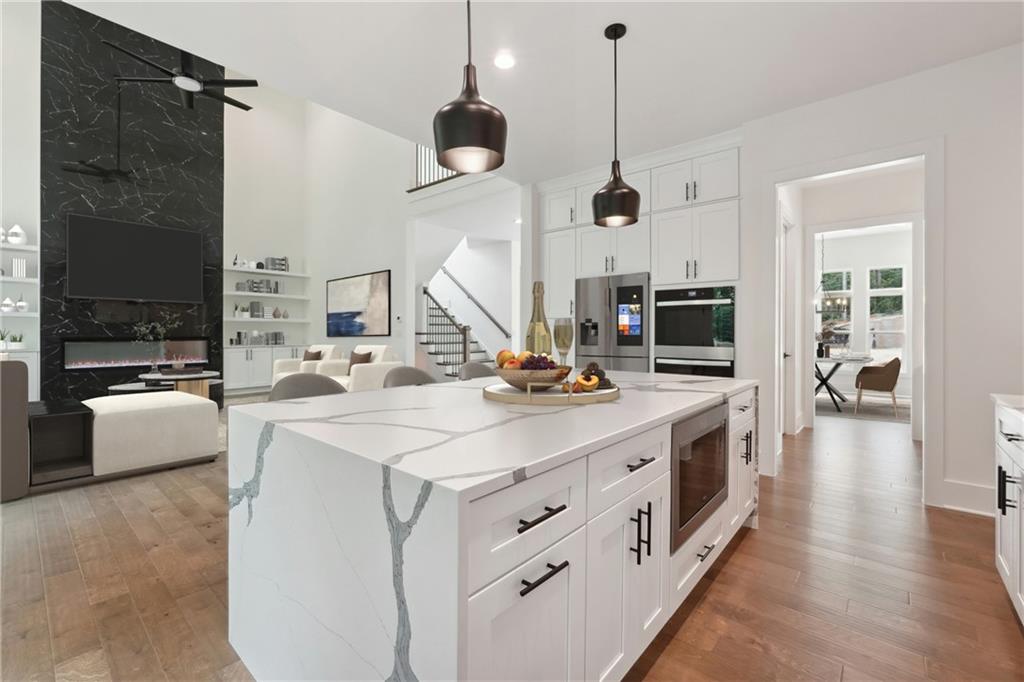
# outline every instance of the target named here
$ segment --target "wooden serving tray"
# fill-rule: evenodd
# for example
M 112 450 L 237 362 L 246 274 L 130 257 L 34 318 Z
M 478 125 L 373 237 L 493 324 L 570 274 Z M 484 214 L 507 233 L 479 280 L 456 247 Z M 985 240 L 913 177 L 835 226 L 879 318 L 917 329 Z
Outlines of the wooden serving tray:
M 487 386 L 483 388 L 483 397 L 488 400 L 510 404 L 560 406 L 571 404 L 589 404 L 613 401 L 620 397 L 620 391 L 617 386 L 610 389 L 598 389 L 590 392 L 576 393 L 563 393 L 559 385 L 544 391 L 520 390 L 507 384 L 502 383 Z

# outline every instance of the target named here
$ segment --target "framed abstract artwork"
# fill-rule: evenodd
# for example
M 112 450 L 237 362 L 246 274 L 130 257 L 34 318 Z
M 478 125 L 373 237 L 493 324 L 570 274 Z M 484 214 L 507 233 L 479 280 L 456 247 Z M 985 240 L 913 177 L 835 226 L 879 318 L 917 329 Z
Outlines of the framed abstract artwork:
M 326 284 L 326 335 L 331 337 L 391 336 L 390 297 L 390 269 L 364 274 L 329 280 Z

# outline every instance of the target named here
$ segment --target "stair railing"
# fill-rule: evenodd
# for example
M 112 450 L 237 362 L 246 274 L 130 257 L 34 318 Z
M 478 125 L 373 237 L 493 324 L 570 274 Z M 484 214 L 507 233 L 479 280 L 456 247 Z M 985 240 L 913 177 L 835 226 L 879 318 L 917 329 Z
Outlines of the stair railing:
M 442 364 L 446 367 L 446 374 L 453 374 L 457 376 L 463 365 L 470 361 L 471 344 L 470 335 L 471 327 L 460 323 L 449 313 L 431 293 L 427 287 L 423 287 L 423 292 L 427 300 L 427 328 L 428 342 L 435 348 L 434 353 L 440 355 Z M 436 326 L 442 327 L 442 331 L 433 331 Z M 434 322 L 440 318 L 443 322 Z M 453 368 L 450 372 L 448 368 Z
M 443 264 L 440 269 L 466 296 L 488 319 L 507 339 L 511 339 L 511 334 L 482 304 Z

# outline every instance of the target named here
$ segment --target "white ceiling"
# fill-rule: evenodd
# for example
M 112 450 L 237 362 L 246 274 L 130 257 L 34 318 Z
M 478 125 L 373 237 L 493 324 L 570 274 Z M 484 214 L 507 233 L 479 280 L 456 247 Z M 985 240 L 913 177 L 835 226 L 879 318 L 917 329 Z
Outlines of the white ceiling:
M 628 24 L 628 34 L 620 43 L 620 156 L 630 157 L 738 127 L 742 122 L 1022 41 L 1021 3 L 811 3 L 481 2 L 474 3 L 474 50 L 482 95 L 503 109 L 509 121 L 507 163 L 500 173 L 517 182 L 542 180 L 605 163 L 611 156 L 611 45 L 602 36 L 604 26 L 616 20 Z M 75 4 L 104 17 L 247 74 L 282 91 L 311 100 L 414 141 L 432 144 L 431 121 L 436 109 L 459 94 L 465 51 L 464 5 L 460 2 L 348 3 L 105 1 L 75 0 Z M 490 61 L 499 49 L 512 50 L 518 62 L 514 69 L 500 72 Z

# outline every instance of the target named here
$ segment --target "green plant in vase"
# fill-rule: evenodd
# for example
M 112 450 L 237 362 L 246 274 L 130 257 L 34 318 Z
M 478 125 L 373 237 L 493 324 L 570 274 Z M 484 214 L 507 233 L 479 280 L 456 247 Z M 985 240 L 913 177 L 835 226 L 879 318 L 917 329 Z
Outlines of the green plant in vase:
M 182 325 L 179 314 L 170 312 L 165 310 L 160 313 L 159 319 L 136 322 L 132 327 L 136 342 L 141 343 L 160 344 L 166 340 L 168 334 Z M 155 374 L 159 369 L 156 359 L 160 348 L 156 348 L 154 353 L 150 369 Z

